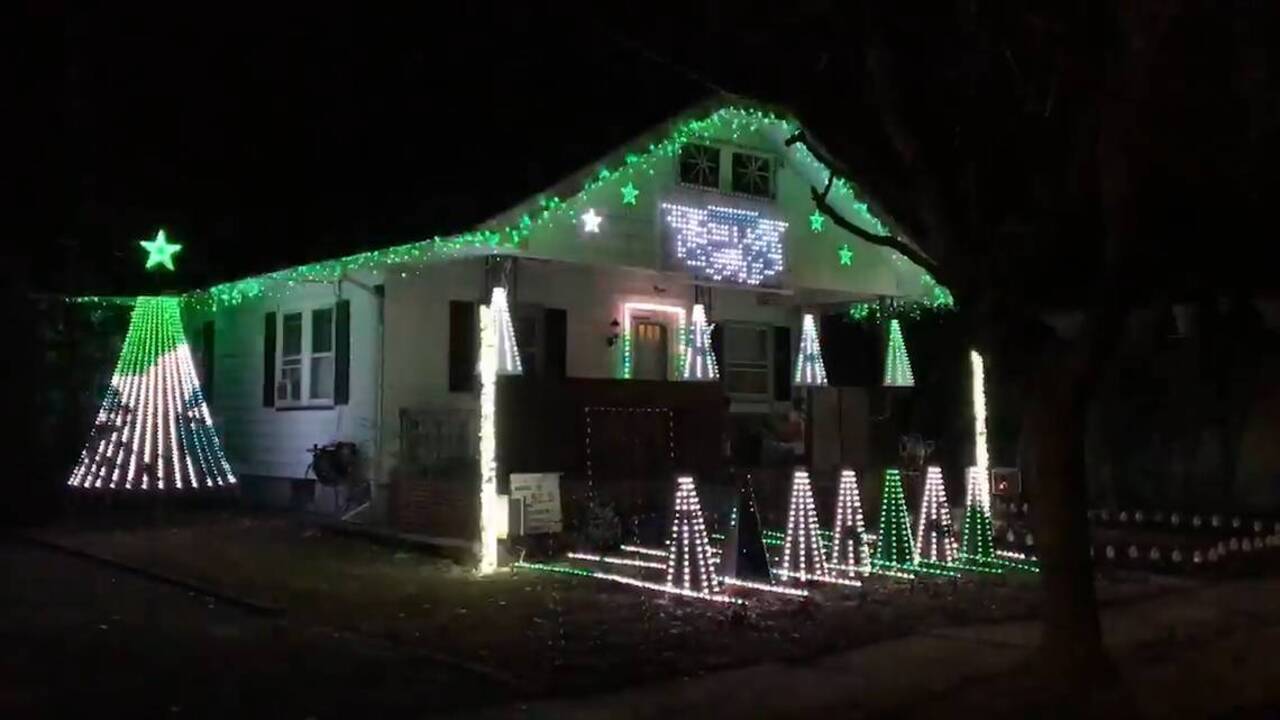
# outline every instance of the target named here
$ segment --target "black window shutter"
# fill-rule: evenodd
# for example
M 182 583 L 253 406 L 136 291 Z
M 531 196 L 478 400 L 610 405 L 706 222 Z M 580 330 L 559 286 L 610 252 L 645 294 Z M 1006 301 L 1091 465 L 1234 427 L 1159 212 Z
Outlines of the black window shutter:
M 792 380 L 791 329 L 786 326 L 775 326 L 773 335 L 774 343 L 773 371 L 774 399 L 780 401 L 786 401 L 791 399 Z
M 262 398 L 262 404 L 265 408 L 274 406 L 275 400 L 275 380 L 276 340 L 277 324 L 275 312 L 269 312 L 265 314 L 264 325 Z
M 448 384 L 450 392 L 468 392 L 474 389 L 477 357 L 477 321 L 475 303 L 467 301 L 449 301 Z
M 215 335 L 215 323 L 212 319 L 203 323 L 202 328 L 201 353 L 202 365 L 202 390 L 206 399 L 212 400 L 214 392 Z
M 335 305 L 335 328 L 334 399 L 335 405 L 345 405 L 349 403 L 350 389 L 350 300 L 343 299 L 337 301 Z
M 711 348 L 721 379 L 725 377 L 724 357 L 723 352 L 724 338 L 723 325 L 719 323 L 714 323 L 710 334 Z
M 559 308 L 546 308 L 544 314 L 545 359 L 544 364 L 546 378 L 553 379 L 564 379 L 567 375 L 567 315 L 566 310 Z

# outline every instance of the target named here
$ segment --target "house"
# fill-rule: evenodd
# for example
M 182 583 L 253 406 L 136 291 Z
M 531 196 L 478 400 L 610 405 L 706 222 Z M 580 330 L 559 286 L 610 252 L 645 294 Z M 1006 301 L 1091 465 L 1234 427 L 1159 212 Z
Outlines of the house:
M 803 143 L 791 143 L 798 122 L 741 101 L 717 101 L 691 109 L 537 195 L 458 235 L 297 267 L 210 288 L 189 298 L 188 334 L 203 350 L 205 379 L 217 425 L 247 493 L 288 503 L 290 487 L 306 475 L 312 445 L 338 440 L 356 443 L 373 490 L 371 518 L 432 535 L 465 535 L 474 525 L 478 414 L 477 311 L 496 287 L 505 287 L 524 373 L 498 385 L 496 464 L 500 491 L 512 472 L 562 472 L 567 493 L 593 497 L 609 489 L 619 504 L 641 509 L 655 486 L 667 498 L 672 467 L 711 475 L 723 468 L 725 455 L 752 444 L 752 460 L 799 452 L 820 428 L 791 385 L 803 313 L 841 313 L 857 300 L 929 298 L 940 292 L 930 276 L 901 255 L 839 228 L 815 208 L 815 190 L 845 219 L 870 235 L 892 232 L 889 219 L 874 214 L 852 181 L 834 177 Z M 705 309 L 720 370 L 718 383 L 678 381 L 694 303 Z

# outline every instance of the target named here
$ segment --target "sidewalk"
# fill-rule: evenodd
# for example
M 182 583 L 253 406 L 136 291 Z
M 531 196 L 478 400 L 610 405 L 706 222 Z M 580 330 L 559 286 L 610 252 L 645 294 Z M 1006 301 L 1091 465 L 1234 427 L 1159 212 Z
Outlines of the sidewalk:
M 841 717 L 971 717 L 1039 717 L 1049 711 L 1025 667 L 1038 640 L 1039 625 L 1031 621 L 944 629 L 869 646 L 800 666 L 772 663 L 584 699 L 531 703 L 483 712 L 473 717 L 590 718 L 665 718 L 669 717 L 812 718 L 837 710 Z M 1280 666 L 1273 651 L 1280 638 L 1280 578 L 1263 578 L 1200 587 L 1106 610 L 1103 619 L 1107 643 L 1142 717 L 1209 717 L 1230 713 L 1235 717 L 1271 717 L 1280 704 Z

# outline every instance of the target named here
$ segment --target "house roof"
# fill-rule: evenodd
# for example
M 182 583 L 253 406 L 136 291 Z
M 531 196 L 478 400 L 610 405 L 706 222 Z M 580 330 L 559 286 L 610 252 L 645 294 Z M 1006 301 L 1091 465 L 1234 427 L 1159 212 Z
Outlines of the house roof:
M 577 211 L 578 197 L 607 184 L 623 185 L 636 173 L 646 172 L 653 162 L 675 155 L 684 144 L 727 132 L 759 132 L 768 137 L 778 155 L 788 155 L 792 166 L 814 187 L 824 187 L 833 173 L 802 143 L 790 143 L 800 125 L 784 111 L 741 97 L 720 95 L 700 101 L 530 197 L 476 225 L 453 233 L 308 263 L 214 285 L 185 294 L 187 302 L 213 308 L 238 304 L 244 300 L 276 294 L 300 283 L 333 282 L 353 272 L 374 270 L 387 271 L 462 257 L 495 254 L 519 254 L 533 228 Z M 848 221 L 872 235 L 892 234 L 893 221 L 874 211 L 859 187 L 849 178 L 833 177 L 827 202 Z M 900 254 L 896 259 L 909 264 Z M 901 242 L 911 242 L 895 234 Z

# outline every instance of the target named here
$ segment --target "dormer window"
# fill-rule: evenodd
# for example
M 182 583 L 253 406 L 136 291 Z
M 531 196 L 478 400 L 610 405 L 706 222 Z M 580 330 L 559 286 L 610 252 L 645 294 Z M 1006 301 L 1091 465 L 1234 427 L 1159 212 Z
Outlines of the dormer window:
M 750 153 L 734 151 L 732 155 L 732 169 L 731 188 L 734 193 L 763 198 L 773 198 L 773 160 L 769 157 Z
M 713 146 L 689 143 L 683 146 L 680 151 L 679 162 L 680 181 L 685 184 L 716 190 L 719 190 L 720 162 L 720 149 Z

